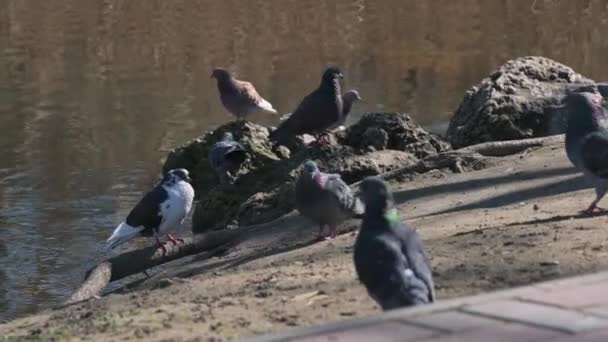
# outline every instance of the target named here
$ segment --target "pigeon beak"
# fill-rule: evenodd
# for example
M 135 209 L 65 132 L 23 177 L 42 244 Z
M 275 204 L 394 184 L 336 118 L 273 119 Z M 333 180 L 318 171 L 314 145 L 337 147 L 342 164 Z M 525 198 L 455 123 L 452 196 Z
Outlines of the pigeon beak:
M 188 176 L 187 175 L 186 180 L 188 183 L 192 183 L 192 179 Z

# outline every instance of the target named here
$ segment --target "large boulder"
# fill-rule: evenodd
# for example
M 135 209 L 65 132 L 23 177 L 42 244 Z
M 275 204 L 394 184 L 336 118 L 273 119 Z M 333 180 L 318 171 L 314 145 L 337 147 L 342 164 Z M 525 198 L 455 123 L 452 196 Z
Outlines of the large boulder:
M 305 138 L 290 146 L 291 151 L 283 146 L 273 149 L 268 137 L 268 131 L 265 127 L 247 122 L 229 123 L 173 151 L 166 160 L 164 170 L 183 167 L 191 171 L 197 198 L 193 215 L 193 233 L 200 233 L 208 230 L 221 229 L 236 222 L 240 225 L 256 224 L 274 219 L 294 209 L 294 182 L 302 170 L 305 159 L 314 159 L 324 172 L 339 173 L 347 183 L 353 183 L 367 176 L 380 174 L 419 161 L 418 157 L 422 157 L 449 149 L 449 145 L 420 128 L 406 114 L 376 113 L 363 116 L 370 127 L 385 131 L 385 146 L 366 147 L 355 135 L 362 134 L 359 123 L 337 136 L 330 136 L 330 145 L 320 145 L 316 142 L 308 143 Z M 208 148 L 227 130 L 231 131 L 250 153 L 237 173 L 238 177 L 234 185 L 219 185 L 207 159 Z
M 558 104 L 567 90 L 598 92 L 593 81 L 577 73 L 569 67 L 544 57 L 531 56 L 511 60 L 493 72 L 478 85 L 468 90 L 450 122 L 447 132 L 447 138 L 454 148 L 458 148 L 483 142 L 520 139 L 562 133 L 564 129 L 562 113 L 551 108 Z

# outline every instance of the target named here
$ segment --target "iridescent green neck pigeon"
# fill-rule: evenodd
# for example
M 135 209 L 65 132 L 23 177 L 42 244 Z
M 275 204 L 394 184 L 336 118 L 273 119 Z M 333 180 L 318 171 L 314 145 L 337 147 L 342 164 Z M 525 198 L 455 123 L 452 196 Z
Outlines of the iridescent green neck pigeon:
M 329 174 L 321 172 L 314 161 L 306 160 L 303 170 L 296 183 L 295 192 L 296 206 L 300 214 L 310 219 L 319 225 L 319 239 L 324 239 L 323 231 L 325 226 L 329 226 L 330 233 L 327 239 L 333 239 L 336 235 L 336 229 L 338 225 L 347 219 L 353 217 L 361 217 L 364 211 L 363 203 L 356 197 L 350 188 L 341 178 L 339 174 Z
M 355 243 L 354 252 L 354 263 L 359 279 L 367 289 L 371 297 L 385 310 L 389 310 L 408 306 L 431 303 L 435 301 L 434 286 L 429 258 L 422 242 L 415 231 L 405 224 L 401 223 L 398 213 L 393 204 L 393 198 L 387 184 L 378 177 L 367 177 L 360 185 L 360 191 L 365 207 L 365 212 L 360 231 Z
M 596 211 L 605 211 L 597 206 L 598 202 L 604 197 L 608 189 L 608 117 L 601 103 L 601 96 L 593 94 L 572 92 L 565 97 L 565 106 L 568 113 L 565 145 L 568 158 L 583 173 L 585 177 L 595 188 L 596 197 L 590 205 L 584 212 L 590 214 Z

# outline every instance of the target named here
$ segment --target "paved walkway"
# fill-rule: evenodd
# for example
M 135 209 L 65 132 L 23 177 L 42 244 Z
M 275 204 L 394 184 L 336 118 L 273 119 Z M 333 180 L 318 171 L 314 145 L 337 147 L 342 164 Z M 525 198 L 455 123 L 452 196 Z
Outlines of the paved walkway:
M 431 305 L 393 311 L 365 318 L 332 323 L 316 327 L 293 329 L 281 334 L 249 338 L 245 342 L 267 342 L 282 341 L 305 342 L 372 341 L 376 342 L 393 341 L 546 341 L 560 342 L 567 341 L 608 341 L 608 271 L 590 275 L 570 278 L 492 293 L 441 302 Z

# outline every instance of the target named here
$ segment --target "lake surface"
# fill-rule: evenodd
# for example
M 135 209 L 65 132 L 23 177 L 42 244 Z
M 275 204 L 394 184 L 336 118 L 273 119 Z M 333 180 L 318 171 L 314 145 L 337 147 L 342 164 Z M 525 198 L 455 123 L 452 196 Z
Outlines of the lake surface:
M 608 1 L 537 0 L 533 1 L 485 0 L 382 0 L 200 0 L 196 1 L 108 0 L 3 0 L 0 7 L 0 322 L 58 304 L 80 283 L 84 271 L 101 257 L 100 246 L 139 198 L 157 179 L 162 159 L 170 149 L 232 119 L 221 107 L 210 72 L 214 66 L 225 66 L 256 85 L 261 94 L 281 112 L 290 112 L 318 82 L 323 68 L 332 62 L 343 67 L 346 88 L 358 88 L 366 102 L 355 106 L 354 116 L 373 110 L 409 112 L 423 125 L 447 121 L 466 90 L 507 59 L 527 55 L 545 55 L 571 66 L 588 77 L 599 80 L 608 78 L 606 59 L 608 55 Z M 278 118 L 260 114 L 250 119 L 261 124 L 275 124 Z

